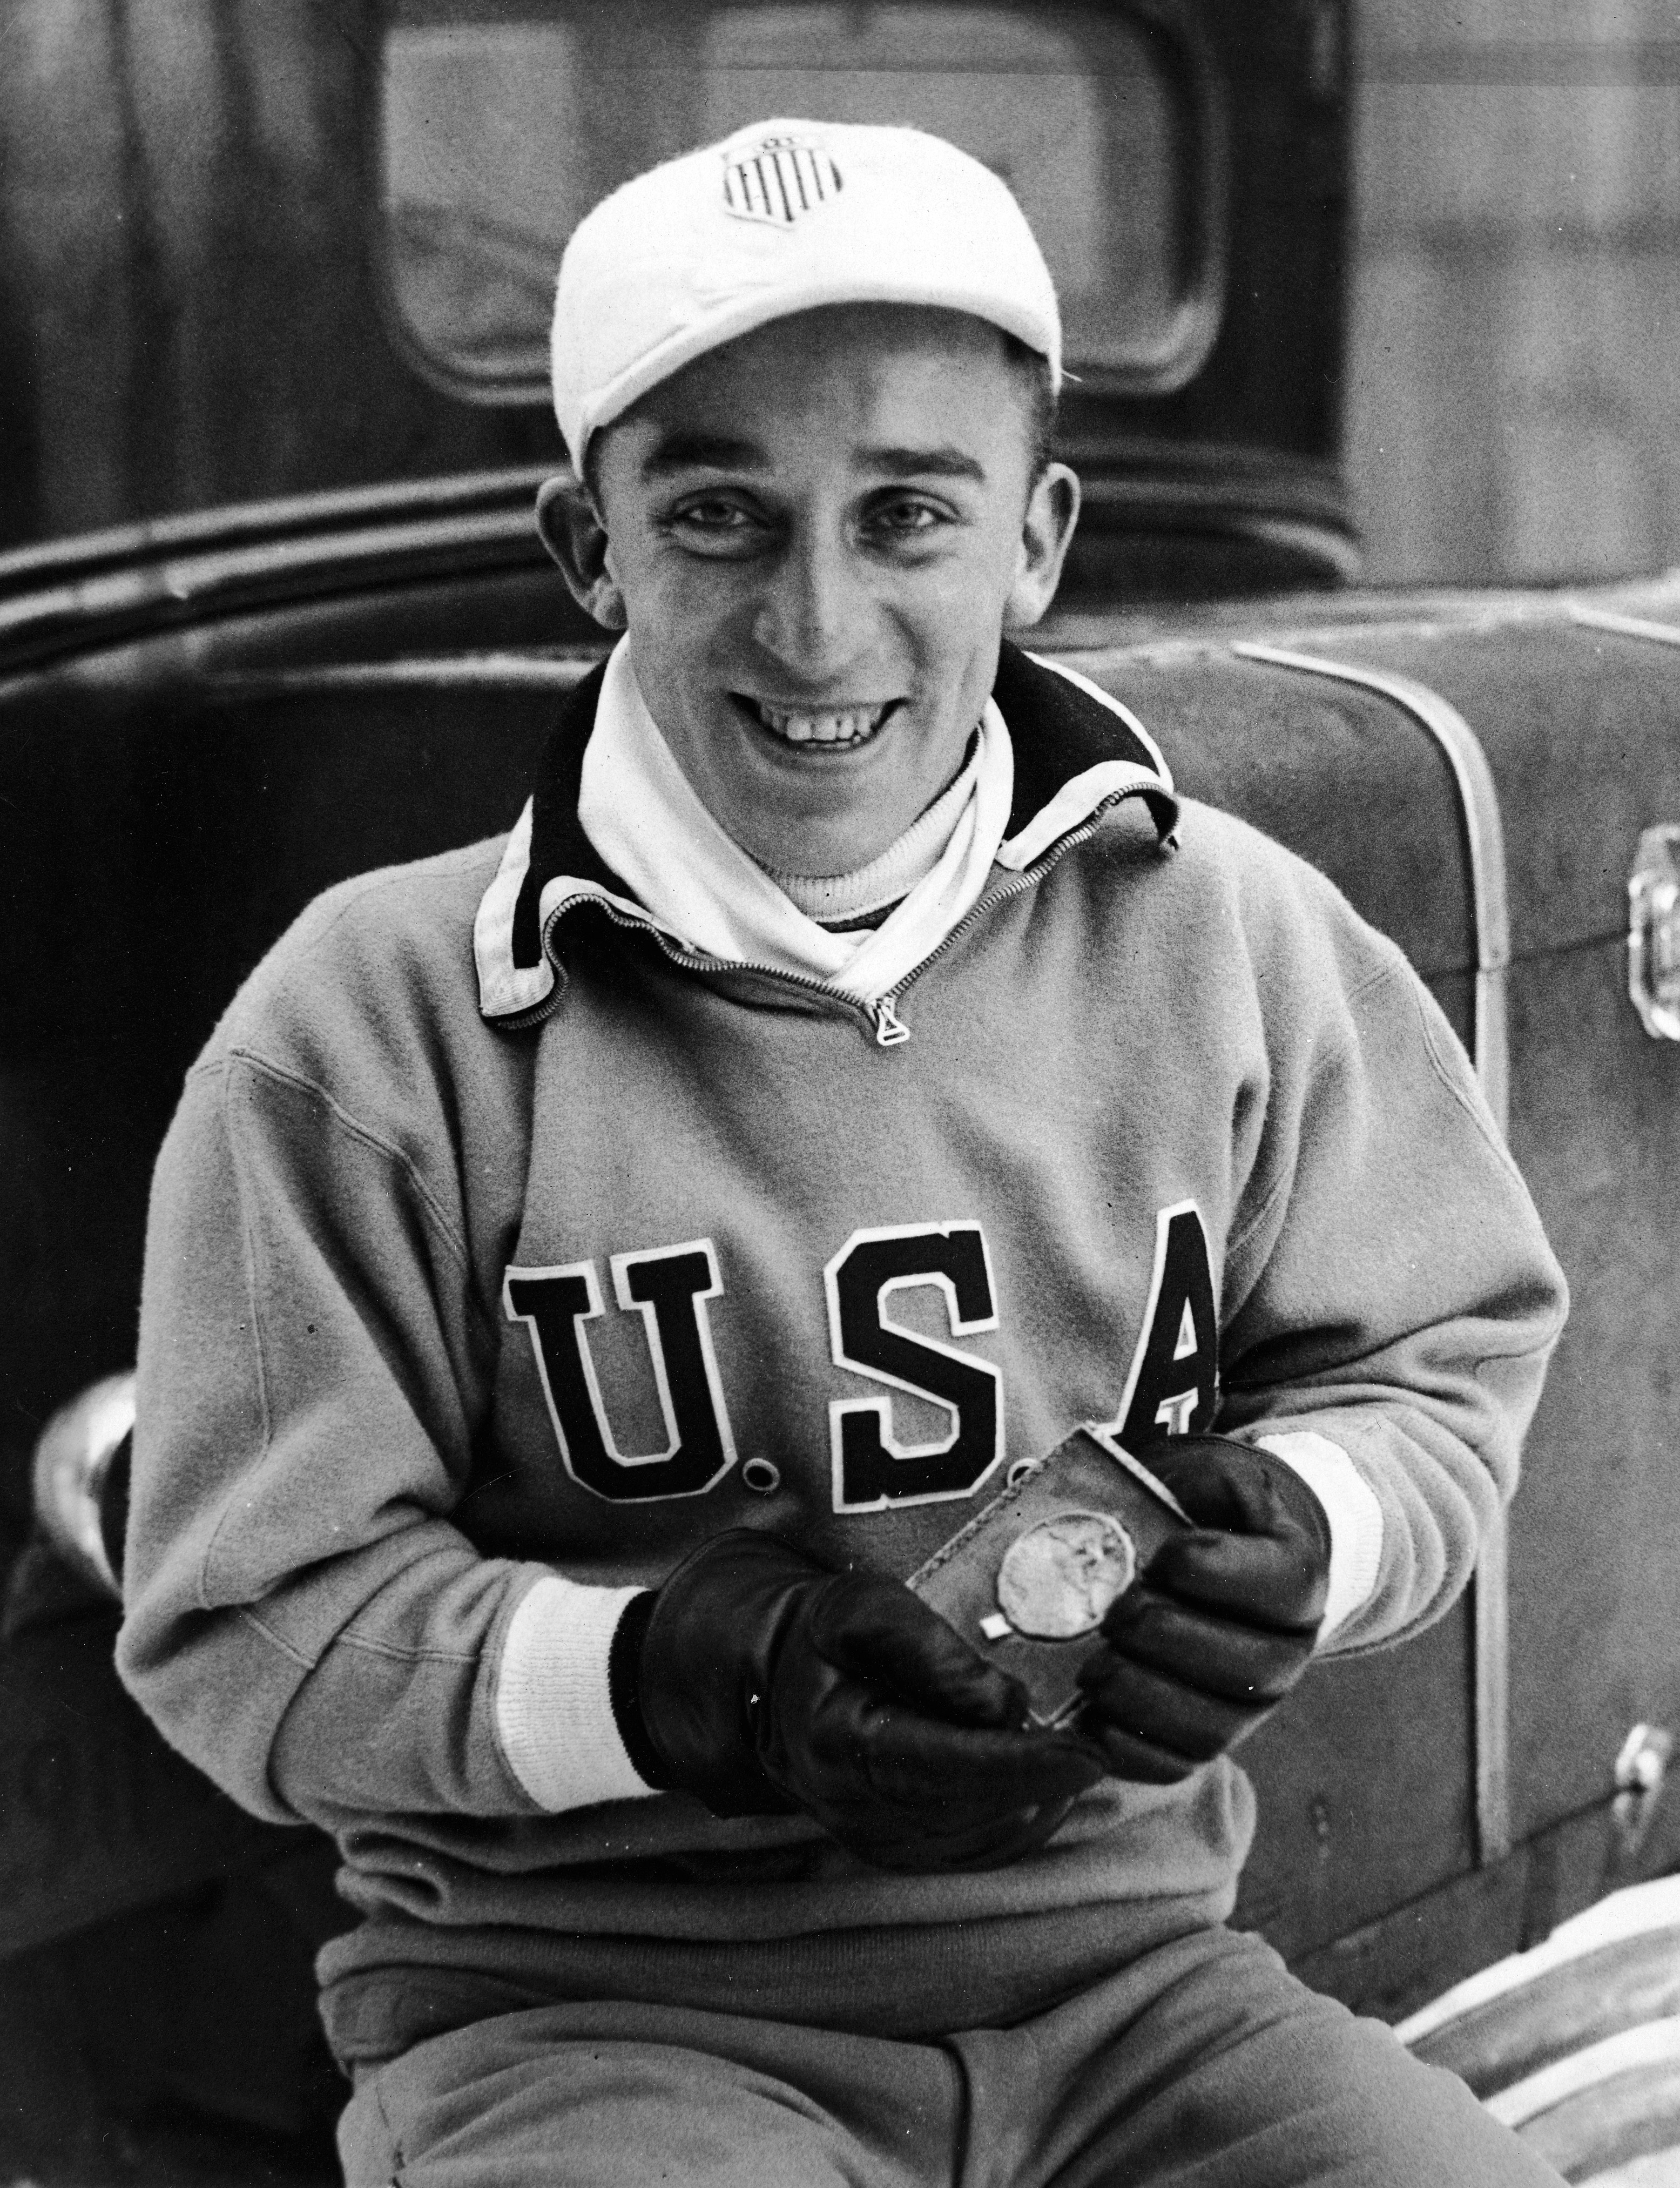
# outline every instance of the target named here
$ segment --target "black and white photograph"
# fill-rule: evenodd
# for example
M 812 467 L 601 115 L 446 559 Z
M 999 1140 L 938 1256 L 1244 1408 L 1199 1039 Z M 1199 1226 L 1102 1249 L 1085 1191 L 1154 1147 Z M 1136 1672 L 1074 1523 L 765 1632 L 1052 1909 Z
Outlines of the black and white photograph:
M 1623 0 L 0 0 L 0 2188 L 1680 2188 L 1680 3 Z

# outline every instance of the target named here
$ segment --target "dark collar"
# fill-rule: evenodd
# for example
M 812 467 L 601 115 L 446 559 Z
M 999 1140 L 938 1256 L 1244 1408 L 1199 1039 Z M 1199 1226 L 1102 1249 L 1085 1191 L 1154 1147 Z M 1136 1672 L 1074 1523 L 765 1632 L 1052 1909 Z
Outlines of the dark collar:
M 603 660 L 568 693 L 544 749 L 533 792 L 530 859 L 517 900 L 511 937 L 513 962 L 521 969 L 537 966 L 543 956 L 538 911 L 543 888 L 553 877 L 565 873 L 622 894 L 624 887 L 599 856 L 580 824 L 578 809 L 583 755 L 593 725 L 606 663 Z

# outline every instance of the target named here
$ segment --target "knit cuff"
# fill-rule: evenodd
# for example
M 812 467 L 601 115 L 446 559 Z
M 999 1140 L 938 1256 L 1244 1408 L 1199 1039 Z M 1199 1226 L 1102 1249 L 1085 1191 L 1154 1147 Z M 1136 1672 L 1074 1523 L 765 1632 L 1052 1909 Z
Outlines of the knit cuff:
M 640 1797 L 657 1790 L 638 1771 L 626 1745 L 613 1704 L 612 1671 L 615 1638 L 631 1608 L 649 1595 L 646 1589 L 590 1587 L 555 1575 L 540 1579 L 519 1604 L 509 1624 L 497 1676 L 494 1712 L 502 1748 L 519 1783 L 545 1811 L 558 1812 L 606 1801 Z
M 1254 1441 L 1282 1459 L 1313 1492 L 1328 1516 L 1331 1542 L 1327 1603 L 1316 1644 L 1320 1649 L 1368 1601 L 1377 1587 L 1383 1541 L 1383 1515 L 1378 1498 L 1341 1446 L 1314 1431 L 1295 1431 L 1262 1435 Z

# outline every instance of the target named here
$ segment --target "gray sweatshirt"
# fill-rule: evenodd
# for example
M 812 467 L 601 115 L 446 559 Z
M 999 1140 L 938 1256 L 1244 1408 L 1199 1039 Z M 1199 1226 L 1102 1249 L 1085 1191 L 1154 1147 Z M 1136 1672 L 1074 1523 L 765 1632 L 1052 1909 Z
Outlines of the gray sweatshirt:
M 1381 1523 L 1367 1584 L 1336 1644 L 1378 1644 L 1439 1616 L 1468 1578 L 1483 1526 L 1514 1485 L 1519 1446 L 1564 1311 L 1562 1279 L 1455 1038 L 1407 963 L 1318 874 L 1239 822 L 1143 784 L 1070 804 L 894 1000 L 908 1037 L 882 1045 L 880 1014 L 776 974 L 698 962 L 600 900 L 612 887 L 575 820 L 595 680 L 567 703 L 510 876 L 505 839 L 346 883 L 314 904 L 240 991 L 193 1072 L 159 1161 L 148 1240 L 122 1676 L 170 1740 L 254 1812 L 331 1830 L 364 1924 L 325 1955 L 328 2027 L 346 2059 L 385 2057 L 437 2027 L 550 1997 L 645 1996 L 905 2033 L 1007 2019 L 1230 1908 L 1253 1817 L 1247 1779 L 1223 1758 L 1174 1788 L 1105 1781 L 1038 1854 L 978 1875 L 877 1873 L 799 1818 L 719 1821 L 683 1795 L 650 1796 L 606 1753 L 605 1638 L 622 1603 L 724 1527 L 771 1528 L 828 1562 L 907 1575 L 960 1527 L 1016 1460 L 1047 1452 L 1077 1424 L 1153 1418 L 1247 1435 L 1310 1432 L 1346 1455 Z M 1014 837 L 1071 781 L 1116 753 L 1113 717 L 1015 655 L 998 690 L 1018 751 Z M 1162 1248 L 1191 1220 L 1206 1249 L 1215 1327 L 1161 1314 Z M 541 959 L 542 1002 L 496 1017 L 496 977 Z M 510 1751 L 510 1724 L 557 1726 L 548 1758 Z M 480 907 L 500 888 L 509 905 L 487 962 Z

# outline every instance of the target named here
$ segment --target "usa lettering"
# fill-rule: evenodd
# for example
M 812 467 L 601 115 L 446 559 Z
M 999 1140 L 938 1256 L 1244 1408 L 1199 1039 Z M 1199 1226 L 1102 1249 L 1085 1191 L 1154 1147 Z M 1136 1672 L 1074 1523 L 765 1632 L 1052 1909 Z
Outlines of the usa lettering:
M 870 1395 L 836 1397 L 828 1404 L 833 1509 L 845 1514 L 973 1497 L 1005 1457 L 1005 1407 L 1001 1368 L 956 1341 L 999 1329 L 997 1294 L 988 1243 L 978 1221 L 863 1228 L 853 1233 L 822 1271 L 832 1359 L 845 1374 L 877 1386 Z M 527 1331 L 561 1460 L 572 1479 L 589 1492 L 614 1502 L 645 1502 L 707 1493 L 736 1466 L 736 1449 L 712 1339 L 708 1305 L 724 1293 L 714 1243 L 704 1238 L 675 1246 L 615 1255 L 609 1262 L 617 1311 L 638 1314 L 665 1432 L 661 1447 L 637 1453 L 620 1449 L 597 1371 L 589 1331 L 606 1311 L 595 1262 L 507 1271 L 502 1288 L 505 1316 Z M 1206 1232 L 1195 1204 L 1188 1201 L 1159 1210 L 1147 1308 L 1116 1416 L 1097 1425 L 1130 1447 L 1209 1428 L 1219 1399 L 1218 1328 Z M 944 1416 L 944 1432 L 916 1442 L 899 1433 L 893 1394 L 903 1392 Z M 950 1342 L 907 1328 L 899 1318 L 905 1297 L 920 1290 L 939 1300 Z
M 1219 1399 L 1218 1330 L 1210 1261 L 1204 1227 L 1195 1203 L 1187 1201 L 1160 1210 L 1143 1330 L 1135 1352 L 1119 1411 L 1103 1428 L 1130 1450 L 1159 1437 L 1205 1433 L 1213 1425 Z
M 562 1461 L 578 1485 L 609 1500 L 638 1502 L 704 1493 L 735 1466 L 736 1455 L 712 1341 L 706 1303 L 722 1293 L 713 1243 L 706 1238 L 673 1248 L 614 1255 L 611 1263 L 618 1307 L 640 1313 L 666 1431 L 663 1450 L 627 1455 L 617 1449 L 584 1328 L 604 1312 L 594 1262 L 530 1270 L 508 1269 L 504 1282 L 504 1312 L 528 1329 Z
M 841 1513 L 879 1510 L 889 1505 L 971 1497 L 1004 1454 L 1004 1425 L 1001 1371 L 991 1362 L 900 1328 L 890 1317 L 893 1295 L 922 1286 L 941 1294 L 952 1336 L 969 1336 L 999 1327 L 989 1255 L 978 1222 L 938 1227 L 897 1227 L 856 1232 L 824 1271 L 832 1346 L 835 1364 L 885 1386 L 931 1400 L 949 1415 L 950 1433 L 941 1440 L 918 1445 L 902 1443 L 894 1435 L 891 1397 L 833 1401 L 830 1411 L 834 1508 Z

